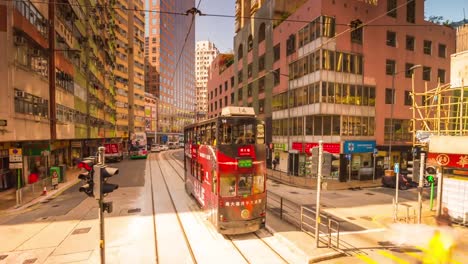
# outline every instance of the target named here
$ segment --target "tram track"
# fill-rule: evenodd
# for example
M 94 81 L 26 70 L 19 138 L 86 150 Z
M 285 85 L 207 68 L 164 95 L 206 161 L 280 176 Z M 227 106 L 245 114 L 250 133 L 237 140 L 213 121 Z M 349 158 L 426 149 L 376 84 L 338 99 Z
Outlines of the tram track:
M 280 253 L 276 250 L 257 233 L 259 231 L 251 233 L 242 235 L 222 235 L 226 241 L 228 241 L 232 246 L 245 261 L 247 263 L 257 263 L 254 261 L 252 261 L 252 257 L 257 252 L 247 252 L 241 249 L 237 244 L 236 240 L 240 239 L 245 239 L 245 237 L 250 237 L 246 239 L 253 241 L 260 241 L 260 244 L 266 249 L 272 253 L 270 254 L 274 256 L 279 261 L 276 263 L 291 263 L 283 257 L 282 257 Z M 181 175 L 176 167 L 184 169 L 183 164 L 175 158 L 174 152 L 170 153 L 166 153 L 162 154 L 163 157 L 176 173 L 181 180 L 184 181 L 184 177 Z M 263 231 L 271 234 L 269 231 L 265 230 Z
M 160 171 L 162 179 L 164 183 L 164 186 L 167 192 L 178 223 L 185 241 L 186 245 L 193 263 L 198 263 L 196 259 L 185 229 L 180 218 L 178 210 L 175 204 L 175 202 L 168 185 L 165 175 L 166 174 L 163 170 L 160 164 L 158 159 L 154 158 L 154 160 L 150 158 L 149 169 L 150 167 L 150 172 L 152 172 L 152 161 L 155 161 Z M 157 244 L 158 243 L 156 233 L 156 226 L 154 228 L 155 232 L 155 242 L 157 248 Z M 155 214 L 154 209 L 154 195 L 152 195 L 153 211 L 154 215 Z M 156 259 L 159 259 L 158 252 L 156 248 Z M 174 169 L 176 171 L 177 175 L 183 179 L 173 166 L 171 165 Z M 153 181 L 151 181 L 152 188 L 151 188 L 153 191 Z M 155 225 L 156 225 L 156 221 L 155 220 Z M 152 179 L 152 175 L 151 173 L 151 177 Z M 170 164 L 169 161 L 168 164 Z
M 275 256 L 283 263 L 289 263 L 287 264 L 291 263 L 287 260 L 280 254 L 268 243 L 257 233 L 259 231 L 251 233 L 242 235 L 223 235 L 224 238 L 229 241 L 238 252 L 244 259 L 247 263 L 252 263 L 251 259 L 249 257 L 246 252 L 245 252 L 236 244 L 236 240 L 241 240 L 248 236 L 253 236 L 257 238 L 256 240 L 261 241 L 264 246 L 274 253 Z M 270 234 L 269 232 L 264 230 Z

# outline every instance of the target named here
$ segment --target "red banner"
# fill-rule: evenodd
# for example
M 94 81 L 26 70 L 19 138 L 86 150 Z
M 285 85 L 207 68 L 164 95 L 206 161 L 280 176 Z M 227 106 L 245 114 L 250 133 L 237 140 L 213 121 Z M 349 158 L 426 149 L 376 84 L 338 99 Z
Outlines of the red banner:
M 468 154 L 458 154 L 438 153 L 428 153 L 428 158 L 427 162 L 428 164 L 444 166 L 444 167 L 463 168 L 468 168 Z
M 323 143 L 323 150 L 330 153 L 335 154 L 339 154 L 340 152 L 340 143 Z M 311 155 L 311 149 L 314 147 L 318 147 L 318 143 L 305 143 L 305 152 L 306 153 L 309 155 Z M 300 142 L 293 142 L 292 145 L 292 149 L 298 150 L 301 154 L 303 150 L 303 145 L 304 143 Z

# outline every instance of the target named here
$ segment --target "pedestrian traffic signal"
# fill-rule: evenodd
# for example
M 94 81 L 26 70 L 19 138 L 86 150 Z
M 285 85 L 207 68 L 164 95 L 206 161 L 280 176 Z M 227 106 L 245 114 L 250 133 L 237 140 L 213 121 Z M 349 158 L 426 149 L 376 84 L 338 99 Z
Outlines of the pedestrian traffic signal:
M 435 178 L 434 175 L 435 175 L 437 171 L 435 167 L 433 166 L 427 166 L 425 170 L 426 174 L 427 173 L 426 177 L 426 181 L 431 184 L 435 182 Z
M 93 162 L 90 160 L 84 160 L 79 162 L 78 161 L 77 167 L 80 168 L 84 169 L 86 171 L 82 171 L 79 175 L 78 178 L 86 183 L 86 184 L 80 187 L 78 191 L 83 192 L 86 194 L 90 197 L 94 197 L 93 188 L 94 188 L 93 173 L 94 173 L 93 168 Z
M 118 168 L 109 167 L 105 165 L 96 165 L 95 164 L 94 169 L 96 172 L 94 178 L 95 183 L 94 187 L 95 191 L 93 191 L 99 195 L 95 196 L 96 199 L 101 199 L 107 194 L 112 192 L 120 187 L 116 184 L 107 183 L 107 179 L 113 176 L 118 174 L 119 171 Z
M 412 179 L 414 181 L 418 181 L 420 174 L 420 160 L 415 159 L 415 160 L 407 162 L 407 170 L 408 172 L 407 177 Z

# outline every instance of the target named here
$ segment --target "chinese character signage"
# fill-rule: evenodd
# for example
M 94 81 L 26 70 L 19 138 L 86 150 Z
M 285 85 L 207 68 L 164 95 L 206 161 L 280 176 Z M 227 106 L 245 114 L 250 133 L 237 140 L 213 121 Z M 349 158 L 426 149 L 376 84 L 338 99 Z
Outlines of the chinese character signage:
M 323 150 L 330 153 L 335 154 L 339 154 L 340 152 L 340 143 L 323 143 Z M 305 143 L 304 149 L 306 154 L 311 155 L 311 149 L 315 147 L 318 147 L 318 143 Z M 298 150 L 298 151 L 302 153 L 303 149 L 303 143 L 301 142 L 293 142 L 292 145 L 292 149 Z
M 433 165 L 437 165 L 446 167 L 463 168 L 467 168 L 468 170 L 468 154 L 456 154 L 436 153 L 429 153 L 428 155 L 428 159 L 427 163 Z

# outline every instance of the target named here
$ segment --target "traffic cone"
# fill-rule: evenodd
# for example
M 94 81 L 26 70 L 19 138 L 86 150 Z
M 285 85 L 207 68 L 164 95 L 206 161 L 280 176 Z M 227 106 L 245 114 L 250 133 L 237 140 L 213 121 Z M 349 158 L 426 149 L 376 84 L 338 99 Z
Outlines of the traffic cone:
M 44 186 L 42 194 L 43 196 L 47 195 L 47 190 L 46 186 Z

